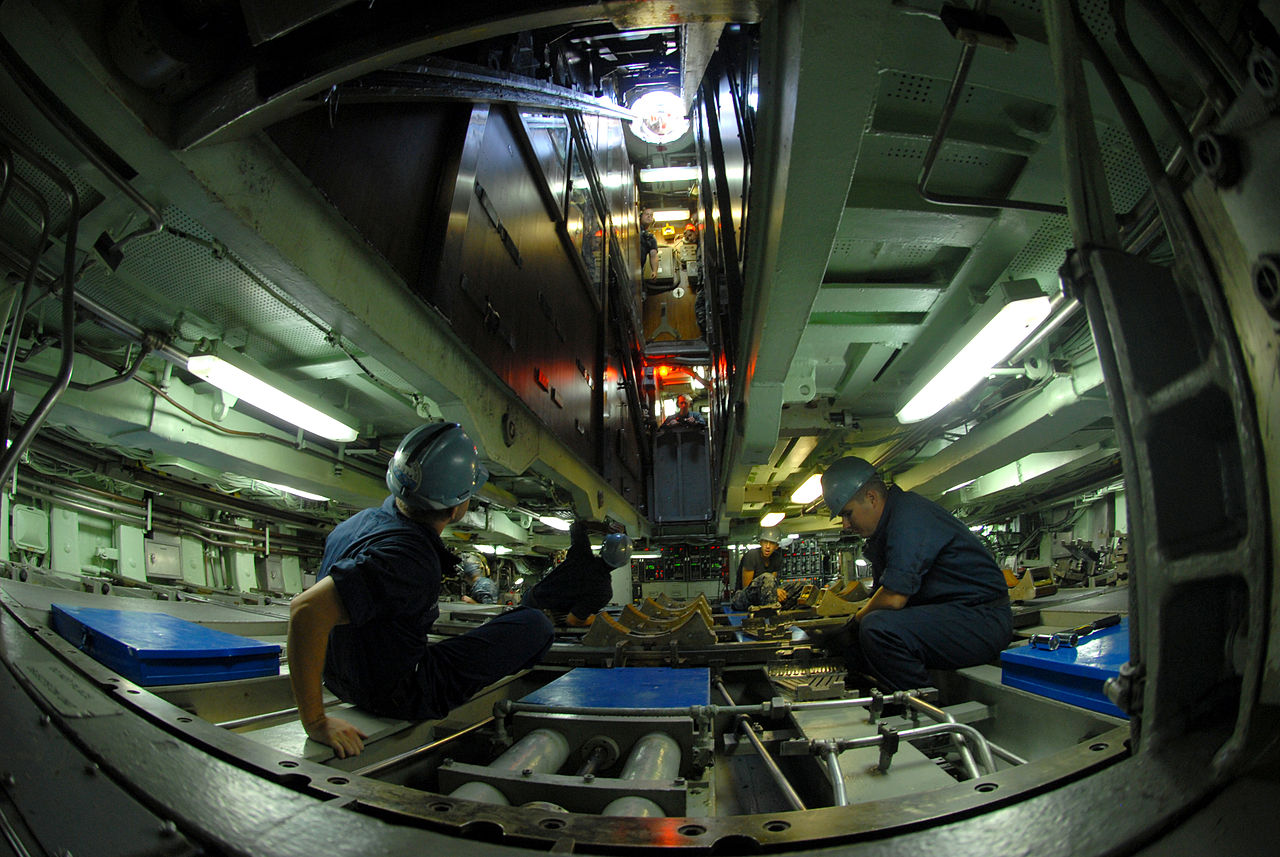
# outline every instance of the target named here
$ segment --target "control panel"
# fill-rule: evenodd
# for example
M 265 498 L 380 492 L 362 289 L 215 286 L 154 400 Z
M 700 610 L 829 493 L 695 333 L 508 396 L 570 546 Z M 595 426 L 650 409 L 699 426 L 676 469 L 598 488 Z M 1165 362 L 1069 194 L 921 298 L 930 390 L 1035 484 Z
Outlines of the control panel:
M 700 593 L 715 601 L 720 599 L 729 584 L 730 554 L 724 546 L 665 545 L 646 553 L 658 553 L 656 557 L 637 558 L 632 560 L 632 577 L 634 594 L 637 599 L 663 592 L 670 597 L 680 599 L 695 597 Z
M 829 580 L 838 568 L 837 557 L 829 555 L 816 537 L 803 537 L 793 540 L 787 547 L 780 576 L 782 583 L 801 582 L 821 586 Z

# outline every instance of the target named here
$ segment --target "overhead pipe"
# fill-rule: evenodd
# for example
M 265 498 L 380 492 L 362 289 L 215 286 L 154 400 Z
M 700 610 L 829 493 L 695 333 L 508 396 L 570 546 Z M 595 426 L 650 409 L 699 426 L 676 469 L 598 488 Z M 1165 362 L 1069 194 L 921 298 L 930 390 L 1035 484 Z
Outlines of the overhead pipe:
M 1077 247 L 1116 248 L 1120 246 L 1119 231 L 1104 171 L 1080 52 L 1074 3 L 1070 0 L 1043 0 L 1043 11 L 1061 115 L 1064 173 L 1073 243 Z
M 19 57 L 7 39 L 0 35 L 0 64 L 47 121 L 61 134 L 104 176 L 121 190 L 148 218 L 150 226 L 138 229 L 110 245 L 103 256 L 118 252 L 126 243 L 145 235 L 160 233 L 164 228 L 163 220 L 155 207 L 111 166 L 98 150 L 85 141 L 81 132 L 72 125 L 50 101 L 51 97 L 37 80 L 31 70 Z M 74 234 L 69 229 L 68 238 Z
M 1015 367 L 1024 360 L 1042 343 L 1067 321 L 1072 318 L 1081 306 L 1077 299 L 1059 294 L 1052 299 L 1049 314 L 1032 332 L 1018 349 L 1006 359 L 1006 363 Z
M 968 195 L 943 194 L 928 190 L 927 186 L 936 160 L 940 152 L 966 81 L 977 45 L 967 41 L 962 47 L 960 57 L 944 102 L 937 127 L 926 151 L 916 187 L 918 194 L 927 201 L 939 205 L 958 207 L 1008 209 L 1058 214 L 1067 214 L 1067 208 L 1055 204 Z
M 1127 0 L 1110 0 L 1110 12 L 1114 28 L 1115 39 L 1122 53 L 1130 64 L 1138 81 L 1146 88 L 1177 139 L 1181 149 L 1189 155 L 1192 150 L 1192 137 L 1187 125 L 1171 99 L 1132 40 L 1127 24 L 1124 5 Z
M 0 484 L 7 483 L 16 467 L 18 461 L 52 409 L 55 402 L 67 388 L 71 379 L 74 358 L 76 241 L 80 216 L 80 200 L 74 185 L 51 163 L 29 147 L 7 128 L 0 126 L 0 137 L 16 152 L 49 177 L 68 198 L 69 204 L 64 245 L 61 330 L 63 347 L 59 369 L 55 381 L 38 403 L 0 458 Z
M 1176 14 L 1161 0 L 1137 0 L 1164 32 L 1184 61 L 1192 76 L 1205 94 L 1212 100 L 1219 114 L 1225 113 L 1236 93 L 1243 89 L 1244 74 L 1239 64 L 1216 30 L 1198 10 L 1192 10 L 1179 0 L 1171 0 L 1178 9 Z M 1190 27 L 1179 15 L 1192 17 Z M 1204 26 L 1204 32 L 1196 32 L 1194 26 Z
M 1183 197 L 1175 188 L 1160 159 L 1159 154 L 1136 106 L 1116 71 L 1087 26 L 1080 22 L 1078 28 L 1082 47 L 1098 73 L 1133 143 L 1136 154 L 1150 184 L 1167 234 L 1176 254 L 1180 255 L 1201 282 L 1214 282 L 1215 275 L 1205 246 Z
M 9 335 L 0 372 L 0 391 L 9 391 L 12 383 L 12 376 L 22 326 L 31 303 L 30 297 L 41 255 L 48 242 L 51 225 L 51 212 L 41 193 L 33 186 L 17 175 L 15 170 L 11 180 L 11 186 L 20 188 L 30 196 L 39 210 L 39 236 L 32 249 L 30 259 L 9 328 Z M 11 163 L 6 149 L 6 165 Z

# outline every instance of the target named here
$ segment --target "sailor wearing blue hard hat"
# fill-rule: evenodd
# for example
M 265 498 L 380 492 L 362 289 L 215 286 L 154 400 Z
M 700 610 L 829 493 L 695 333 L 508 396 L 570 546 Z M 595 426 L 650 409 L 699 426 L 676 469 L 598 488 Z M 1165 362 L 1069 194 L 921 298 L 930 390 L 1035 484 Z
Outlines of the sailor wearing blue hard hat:
M 428 645 L 428 634 L 439 615 L 438 600 L 443 575 L 458 562 L 440 538 L 445 526 L 460 520 L 488 476 L 473 442 L 457 423 L 436 423 L 418 427 L 405 436 L 388 465 L 385 482 L 392 494 L 378 507 L 363 510 L 337 526 L 327 538 L 317 583 L 292 600 L 288 636 L 291 685 L 307 737 L 333 748 L 339 759 L 362 752 L 364 734 L 355 725 L 324 712 L 322 683 L 343 700 L 379 716 L 410 720 L 437 719 L 495 680 L 536 663 L 550 646 L 554 628 L 541 612 L 521 609 L 506 613 L 465 634 Z
M 867 460 L 849 455 L 834 462 L 822 475 L 823 498 L 833 516 L 840 516 L 844 529 L 867 539 L 863 551 L 872 568 L 873 594 L 842 631 L 820 637 L 818 643 L 844 653 L 851 671 L 865 673 L 883 690 L 904 690 L 932 685 L 930 669 L 957 669 L 992 661 L 1012 637 L 1012 618 L 1005 579 L 990 551 L 964 524 L 932 500 L 887 484 Z

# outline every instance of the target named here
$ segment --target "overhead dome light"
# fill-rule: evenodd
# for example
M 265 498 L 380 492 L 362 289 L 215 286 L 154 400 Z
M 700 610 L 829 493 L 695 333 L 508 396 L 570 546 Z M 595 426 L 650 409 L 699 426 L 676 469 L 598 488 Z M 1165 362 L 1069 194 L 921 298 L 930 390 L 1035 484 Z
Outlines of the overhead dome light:
M 541 523 L 550 528 L 561 531 L 567 531 L 571 529 L 570 522 L 558 516 L 552 515 L 545 515 L 538 518 Z
M 638 98 L 631 108 L 637 117 L 632 123 L 632 130 L 643 141 L 653 143 L 668 143 L 678 138 L 688 131 L 689 125 L 682 99 L 674 93 L 663 90 L 654 90 Z

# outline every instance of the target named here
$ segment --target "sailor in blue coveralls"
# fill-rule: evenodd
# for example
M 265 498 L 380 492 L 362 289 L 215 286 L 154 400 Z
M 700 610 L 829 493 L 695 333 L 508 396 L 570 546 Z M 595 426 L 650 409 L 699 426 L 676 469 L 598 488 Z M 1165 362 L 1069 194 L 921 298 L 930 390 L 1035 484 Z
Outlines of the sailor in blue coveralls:
M 597 614 L 609 601 L 612 595 L 611 571 L 629 562 L 633 543 L 626 534 L 610 532 L 605 538 L 598 557 L 593 554 L 588 535 L 588 524 L 576 520 L 570 528 L 571 546 L 565 559 L 525 595 L 521 605 L 545 611 L 559 624 L 576 627 L 590 626 Z
M 340 759 L 360 753 L 365 735 L 351 723 L 325 714 L 321 679 L 337 697 L 380 716 L 414 720 L 439 718 L 497 679 L 537 663 L 551 644 L 553 628 L 540 611 L 516 608 L 465 634 L 429 644 L 428 635 L 437 617 L 442 575 L 458 561 L 441 540 L 442 529 L 464 516 L 471 498 L 488 477 L 470 437 L 454 422 L 421 426 L 407 434 L 388 466 L 386 481 L 392 493 L 380 507 L 363 510 L 337 526 L 327 539 L 317 583 L 291 601 L 288 641 L 291 684 L 307 736 L 332 747 Z
M 487 574 L 487 564 L 479 554 L 466 554 L 461 560 L 462 576 L 468 589 L 467 594 L 462 595 L 462 601 L 474 604 L 498 604 L 498 586 Z
M 850 670 L 869 674 L 882 690 L 904 690 L 932 685 L 929 669 L 956 669 L 991 662 L 1012 638 L 1012 617 L 1005 578 L 989 551 L 969 528 L 936 503 L 895 486 L 887 487 L 868 462 L 858 457 L 842 457 L 822 475 L 824 500 L 832 512 L 841 516 L 844 528 L 866 538 L 864 554 L 872 566 L 874 586 L 871 599 L 856 613 L 845 634 L 826 638 L 844 649 Z

